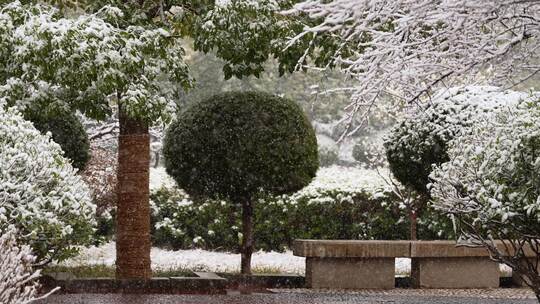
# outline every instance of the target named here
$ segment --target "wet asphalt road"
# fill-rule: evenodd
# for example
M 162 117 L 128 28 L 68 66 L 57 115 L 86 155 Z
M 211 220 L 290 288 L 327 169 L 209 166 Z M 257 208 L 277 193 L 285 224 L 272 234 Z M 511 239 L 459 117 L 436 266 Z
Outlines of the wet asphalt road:
M 49 297 L 47 300 L 36 302 L 40 304 L 279 304 L 353 304 L 429 304 L 526 304 L 538 303 L 533 299 L 512 299 L 504 298 L 500 299 L 457 297 L 420 296 L 402 295 L 372 295 L 348 294 L 284 293 L 282 294 L 227 295 L 217 296 L 191 295 L 133 295 L 111 294 L 90 294 L 58 295 Z

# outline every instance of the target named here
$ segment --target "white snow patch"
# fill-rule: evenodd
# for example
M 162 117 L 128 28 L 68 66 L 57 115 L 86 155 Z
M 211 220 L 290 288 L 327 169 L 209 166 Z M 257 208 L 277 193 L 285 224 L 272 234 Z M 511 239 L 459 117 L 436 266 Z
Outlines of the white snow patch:
M 305 193 L 315 190 L 333 190 L 333 189 L 352 192 L 385 189 L 391 187 L 386 183 L 385 179 L 388 179 L 389 173 L 388 169 L 380 169 L 379 171 L 366 169 L 355 167 L 331 166 L 330 167 L 320 168 L 316 176 L 312 182 L 301 191 Z
M 177 185 L 176 184 L 172 177 L 168 175 L 164 167 L 159 167 L 155 168 L 150 168 L 150 190 L 158 189 L 164 186 L 165 187 L 174 187 Z
M 240 272 L 240 254 L 208 251 L 199 249 L 174 251 L 162 249 L 154 247 L 151 251 L 152 268 L 155 270 L 182 269 L 217 272 Z M 303 274 L 305 270 L 305 259 L 302 257 L 295 257 L 290 250 L 283 253 L 258 251 L 254 253 L 252 259 L 252 268 L 269 268 L 278 270 L 285 273 L 294 273 Z M 66 266 L 97 265 L 115 266 L 115 242 L 110 242 L 98 247 L 83 248 L 80 255 L 64 262 L 60 264 Z
M 155 270 L 188 269 L 195 271 L 221 272 L 234 273 L 240 271 L 240 254 L 229 253 L 225 252 L 216 252 L 198 249 L 190 250 L 181 250 L 175 251 L 162 249 L 154 247 L 151 252 L 152 268 Z M 284 273 L 305 274 L 305 258 L 294 256 L 291 250 L 283 253 L 258 251 L 253 254 L 252 263 L 252 269 L 271 269 Z M 73 267 L 87 265 L 100 265 L 115 266 L 115 242 L 110 242 L 98 247 L 82 248 L 81 255 L 63 262 L 61 265 Z M 395 273 L 399 276 L 406 276 L 410 274 L 411 268 L 411 258 L 396 258 L 395 265 Z M 511 270 L 508 266 L 501 264 L 500 267 L 502 273 L 507 276 L 511 274 Z
M 493 86 L 464 86 L 460 87 L 454 87 L 438 92 L 434 98 L 435 101 L 450 100 L 460 103 L 476 104 L 483 108 L 492 108 L 504 104 L 516 104 L 520 101 L 535 98 L 532 96 L 540 96 L 540 92 L 524 92 L 508 90 L 505 90 L 499 87 Z

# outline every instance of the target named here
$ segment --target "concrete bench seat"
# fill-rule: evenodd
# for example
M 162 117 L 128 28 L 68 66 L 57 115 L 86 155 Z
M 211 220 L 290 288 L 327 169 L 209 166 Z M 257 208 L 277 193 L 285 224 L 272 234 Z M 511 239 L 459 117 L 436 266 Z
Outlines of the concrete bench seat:
M 389 241 L 335 240 L 295 240 L 293 247 L 293 255 L 306 257 L 306 283 L 308 287 L 315 288 L 350 289 L 389 289 L 395 287 L 395 258 L 400 257 L 411 258 L 411 279 L 413 287 L 420 288 L 498 288 L 501 274 L 499 263 L 492 261 L 487 249 L 480 247 L 457 246 L 455 241 Z M 515 255 L 510 247 L 499 241 L 495 243 L 501 252 L 509 251 L 508 255 Z M 537 256 L 531 248 L 526 247 L 523 254 L 534 262 Z M 523 285 L 523 280 L 518 276 L 514 274 L 513 278 L 515 283 Z
M 395 257 L 410 257 L 410 241 L 380 241 L 336 240 L 295 240 L 293 248 L 294 255 L 306 257 L 306 283 L 309 288 L 358 289 L 389 289 L 395 287 Z
M 473 248 L 461 246 L 456 247 L 456 241 L 411 241 L 411 275 L 413 287 L 420 288 L 499 288 L 500 274 L 499 264 L 491 260 L 489 253 L 485 248 Z

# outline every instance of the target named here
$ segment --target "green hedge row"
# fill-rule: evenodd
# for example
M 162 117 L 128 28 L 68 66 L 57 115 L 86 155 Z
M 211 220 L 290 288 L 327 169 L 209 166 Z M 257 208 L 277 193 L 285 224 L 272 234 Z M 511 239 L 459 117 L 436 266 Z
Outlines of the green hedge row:
M 381 239 L 392 240 L 409 239 L 409 225 L 407 212 L 392 193 L 348 192 L 336 190 L 318 190 L 307 192 L 300 192 L 290 196 L 270 197 L 259 198 L 255 211 L 255 247 L 267 251 L 281 251 L 290 248 L 294 239 Z M 173 188 L 162 188 L 151 193 L 153 213 L 152 217 L 154 245 L 176 249 L 200 248 L 214 250 L 237 251 L 241 238 L 240 207 L 216 200 L 200 202 L 193 201 L 181 190 Z M 419 221 L 419 238 L 424 239 L 444 239 L 452 236 L 452 225 L 448 219 L 440 216 L 432 210 L 427 210 Z

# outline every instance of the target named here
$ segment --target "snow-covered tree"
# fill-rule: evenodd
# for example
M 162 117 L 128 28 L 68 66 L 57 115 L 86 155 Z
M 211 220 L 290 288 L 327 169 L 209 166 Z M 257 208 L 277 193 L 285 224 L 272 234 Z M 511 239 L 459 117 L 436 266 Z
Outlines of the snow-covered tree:
M 0 173 L 0 231 L 12 225 L 19 230 L 18 238 L 21 243 L 30 245 L 40 264 L 44 264 L 53 260 L 63 260 L 77 253 L 76 245 L 89 245 L 93 241 L 95 205 L 91 202 L 87 187 L 70 164 L 69 160 L 64 157 L 60 146 L 52 141 L 49 135 L 43 135 L 13 109 L 5 110 L 0 102 Z
M 430 176 L 434 181 L 431 187 L 431 192 L 434 202 L 434 207 L 449 215 L 453 216 L 457 233 L 461 241 L 467 244 L 487 247 L 495 260 L 506 264 L 525 279 L 540 300 L 540 277 L 537 266 L 540 261 L 540 105 L 540 93 L 534 99 L 522 102 L 517 106 L 507 106 L 496 110 L 494 114 L 479 117 L 468 133 L 453 140 L 448 151 L 450 161 L 437 167 Z M 524 252 L 532 252 L 534 257 L 528 259 Z M 501 240 L 503 245 L 497 244 L 495 240 Z
M 37 279 L 40 275 L 40 270 L 34 271 L 31 266 L 35 262 L 35 258 L 32 254 L 30 247 L 26 245 L 18 245 L 16 237 L 17 231 L 12 227 L 7 227 L 5 231 L 0 231 L 0 303 L 5 304 L 26 304 L 36 300 L 45 298 L 58 289 L 55 289 L 43 296 L 38 296 L 39 286 Z
M 434 165 L 438 165 L 450 160 L 447 150 L 451 140 L 467 132 L 480 116 L 490 112 L 503 105 L 516 104 L 521 100 L 529 97 L 528 93 L 512 91 L 489 86 L 469 86 L 452 88 L 435 95 L 432 102 L 412 109 L 390 132 L 385 141 L 386 156 L 392 172 L 396 179 L 402 184 L 418 194 L 418 199 L 411 210 L 412 228 L 410 237 L 415 238 L 415 219 L 429 199 L 429 192 L 426 186 L 430 183 L 429 175 Z
M 339 0 L 330 1 L 308 0 L 297 4 L 291 9 L 284 12 L 288 16 L 309 16 L 316 25 L 306 25 L 301 34 L 291 37 L 288 47 L 296 47 L 307 39 L 314 42 L 308 44 L 309 48 L 320 48 L 320 36 L 331 36 L 338 41 L 338 46 L 327 55 L 332 58 L 327 66 L 337 66 L 358 81 L 352 101 L 348 108 L 350 112 L 348 120 L 352 122 L 356 113 L 370 110 L 376 101 L 387 95 L 401 98 L 410 103 L 424 100 L 438 89 L 462 84 L 483 83 L 514 84 L 538 75 L 540 67 L 540 2 L 533 0 L 514 1 L 508 0 Z M 350 128 L 344 134 L 354 133 L 361 126 Z M 298 67 L 305 67 L 306 61 L 300 61 Z
M 119 134 L 118 197 L 117 272 L 119 277 L 126 278 L 132 277 L 145 278 L 151 276 L 150 261 L 149 192 L 148 188 L 149 164 L 149 125 L 168 120 L 175 108 L 173 100 L 177 91 L 190 85 L 187 66 L 183 62 L 184 53 L 179 38 L 160 28 L 149 28 L 121 24 L 123 11 L 109 6 L 102 7 L 94 14 L 76 14 L 72 17 L 64 17 L 56 10 L 41 4 L 21 4 L 18 0 L 0 6 L 0 97 L 7 105 L 23 109 L 45 101 L 64 104 L 92 118 L 102 119 L 111 114 L 113 106 L 119 106 Z

